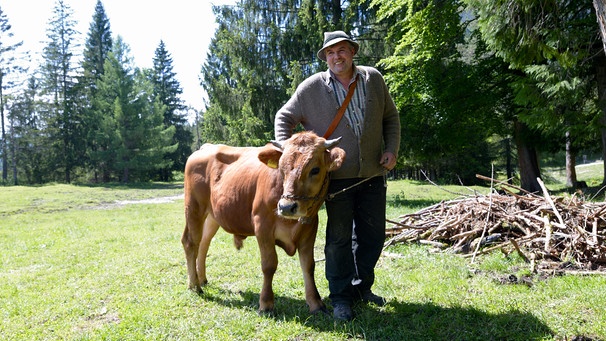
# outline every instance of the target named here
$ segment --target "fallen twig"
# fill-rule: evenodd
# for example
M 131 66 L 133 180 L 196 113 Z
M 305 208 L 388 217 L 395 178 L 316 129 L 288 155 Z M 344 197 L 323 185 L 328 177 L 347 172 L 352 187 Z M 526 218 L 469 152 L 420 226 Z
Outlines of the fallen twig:
M 496 249 L 515 251 L 526 261 L 538 266 L 542 262 L 559 262 L 572 261 L 583 270 L 595 270 L 606 266 L 606 220 L 603 216 L 606 211 L 606 203 L 586 202 L 576 196 L 568 197 L 551 197 L 543 184 L 543 196 L 530 193 L 522 194 L 499 194 L 491 189 L 490 196 L 478 195 L 462 199 L 441 202 L 414 213 L 403 215 L 396 219 L 387 221 L 394 226 L 384 247 L 398 243 L 421 242 L 440 247 L 444 252 L 461 253 L 469 257 L 486 253 Z

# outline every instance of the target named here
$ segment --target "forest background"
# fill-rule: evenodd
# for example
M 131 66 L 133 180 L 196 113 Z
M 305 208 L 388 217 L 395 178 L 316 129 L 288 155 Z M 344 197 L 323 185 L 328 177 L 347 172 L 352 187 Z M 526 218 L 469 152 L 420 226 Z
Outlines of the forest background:
M 402 145 L 395 177 L 474 184 L 478 173 L 507 179 L 530 191 L 541 190 L 536 179 L 541 176 L 541 155 L 565 155 L 568 186 L 577 187 L 575 164 L 587 159 L 603 159 L 606 152 L 606 59 L 597 14 L 604 5 L 600 0 L 588 1 L 468 0 L 351 0 L 241 0 L 232 6 L 213 6 L 218 26 L 200 73 L 201 85 L 209 96 L 206 107 L 195 114 L 195 121 L 186 120 L 189 110 L 180 98 L 181 88 L 174 74 L 171 55 L 161 40 L 156 50 L 151 69 L 134 66 L 126 43 L 112 33 L 102 2 L 98 0 L 83 49 L 77 46 L 71 9 L 64 1 L 57 0 L 49 27 L 41 65 L 33 71 L 19 66 L 26 55 L 20 50 L 21 42 L 14 42 L 9 19 L 0 9 L 0 109 L 2 125 L 1 166 L 3 184 L 33 184 L 51 182 L 171 181 L 178 177 L 189 154 L 206 141 L 236 145 L 262 145 L 273 138 L 273 115 L 288 99 L 298 84 L 308 76 L 327 67 L 314 56 L 322 42 L 323 32 L 340 29 L 350 33 L 361 45 L 355 64 L 376 66 L 383 74 L 402 117 Z

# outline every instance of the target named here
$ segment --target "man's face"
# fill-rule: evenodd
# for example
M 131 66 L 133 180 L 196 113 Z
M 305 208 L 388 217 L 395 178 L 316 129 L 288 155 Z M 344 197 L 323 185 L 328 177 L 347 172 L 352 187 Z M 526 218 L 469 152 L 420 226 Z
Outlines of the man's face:
M 330 70 L 336 75 L 348 75 L 351 73 L 353 64 L 354 48 L 349 42 L 345 41 L 340 42 L 335 44 L 328 47 L 324 50 L 326 58 L 327 63 Z

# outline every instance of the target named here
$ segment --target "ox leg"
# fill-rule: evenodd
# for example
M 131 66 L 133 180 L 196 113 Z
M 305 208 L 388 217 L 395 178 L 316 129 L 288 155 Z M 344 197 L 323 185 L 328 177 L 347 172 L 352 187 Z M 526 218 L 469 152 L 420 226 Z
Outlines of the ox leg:
M 278 259 L 275 247 L 275 241 L 273 239 L 265 239 L 257 236 L 261 257 L 261 263 L 263 275 L 263 283 L 259 301 L 259 312 L 273 312 L 274 308 L 274 294 L 272 284 L 274 275 L 276 271 L 278 263 Z
M 298 249 L 299 259 L 304 281 L 306 302 L 311 313 L 314 314 L 322 312 L 327 313 L 326 307 L 320 297 L 315 281 L 314 272 L 315 274 L 314 246 L 316 235 L 316 230 L 306 238 L 301 240 Z
M 202 291 L 196 269 L 196 261 L 197 257 L 203 230 L 202 225 L 204 218 L 199 216 L 197 211 L 192 212 L 191 205 L 190 207 L 186 206 L 185 210 L 186 222 L 185 228 L 181 240 L 184 250 L 187 264 L 189 287 L 189 289 L 193 290 L 201 294 Z
M 202 236 L 199 248 L 197 259 L 197 276 L 201 284 L 203 285 L 207 283 L 206 270 L 206 260 L 208 252 L 212 239 L 216 234 L 219 228 L 219 224 L 215 220 L 208 215 L 204 223 Z

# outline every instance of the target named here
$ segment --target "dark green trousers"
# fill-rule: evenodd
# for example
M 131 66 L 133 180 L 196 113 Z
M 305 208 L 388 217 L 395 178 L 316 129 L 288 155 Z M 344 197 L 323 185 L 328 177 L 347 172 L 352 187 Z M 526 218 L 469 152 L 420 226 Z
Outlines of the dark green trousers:
M 325 273 L 329 284 L 330 298 L 333 305 L 339 303 L 352 304 L 355 296 L 370 290 L 375 280 L 374 269 L 381 253 L 385 239 L 385 224 L 386 186 L 384 178 L 380 176 L 371 179 L 344 192 L 325 202 L 327 212 L 326 241 L 325 249 L 326 263 Z M 357 183 L 363 179 L 334 179 L 330 181 L 329 194 L 336 193 L 340 190 Z

